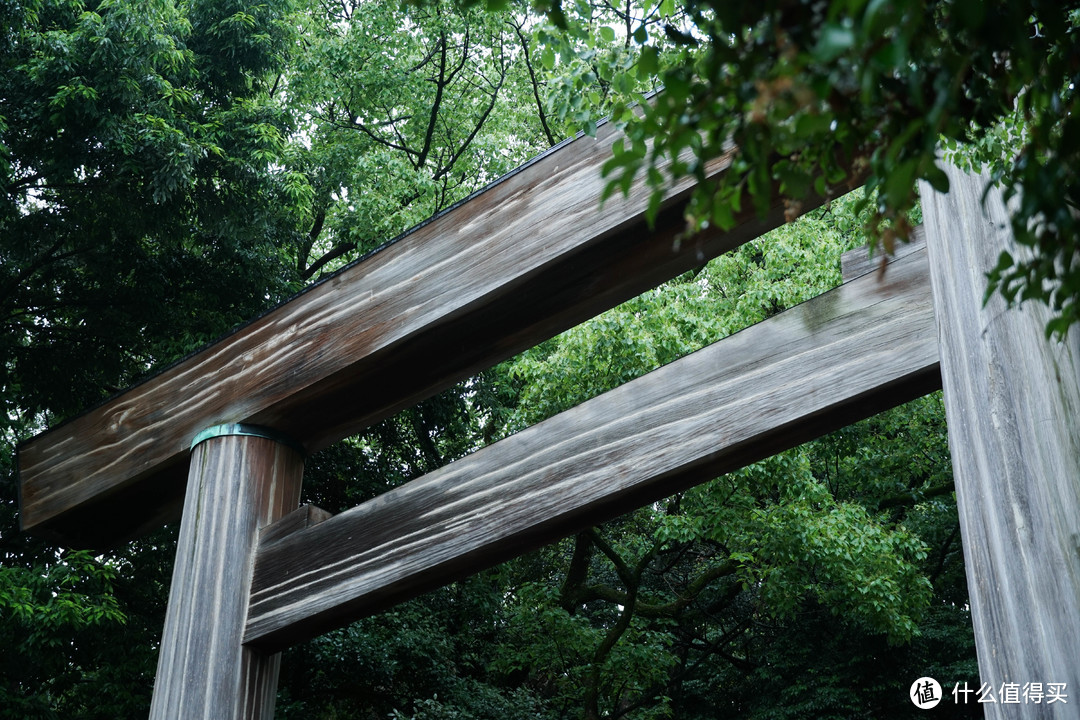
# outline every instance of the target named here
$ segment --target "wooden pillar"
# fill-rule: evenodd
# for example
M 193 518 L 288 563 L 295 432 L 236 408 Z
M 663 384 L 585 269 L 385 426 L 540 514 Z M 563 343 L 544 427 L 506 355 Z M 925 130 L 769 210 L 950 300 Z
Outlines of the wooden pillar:
M 1077 718 L 1080 704 L 1080 327 L 1074 327 L 1064 342 L 1045 339 L 1049 310 L 1033 301 L 1009 309 L 998 294 L 983 305 L 987 274 L 1004 249 L 1021 258 L 1025 250 L 1013 241 L 1002 196 L 995 189 L 981 202 L 988 179 L 947 167 L 951 190 L 944 196 L 923 183 L 921 189 L 936 315 L 939 328 L 941 371 L 981 682 L 991 685 L 998 704 L 983 704 L 987 718 L 1019 717 L 1020 707 L 1000 703 L 999 693 L 1003 683 L 1034 684 L 1044 695 L 1039 703 L 1020 695 L 1024 718 Z M 1066 684 L 1067 703 L 1048 701 L 1049 683 Z M 941 678 L 948 702 L 954 679 Z
M 263 429 L 245 425 L 224 425 L 200 433 L 193 446 L 180 533 L 150 715 L 151 720 L 237 720 L 273 718 L 280 655 L 261 653 L 241 646 L 246 617 L 253 560 L 259 529 L 298 507 L 303 469 L 302 454 L 286 441 Z

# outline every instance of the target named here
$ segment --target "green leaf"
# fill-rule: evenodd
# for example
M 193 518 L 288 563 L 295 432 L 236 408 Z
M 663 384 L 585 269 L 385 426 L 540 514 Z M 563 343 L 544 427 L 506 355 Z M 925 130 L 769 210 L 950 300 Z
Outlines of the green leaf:
M 776 164 L 774 170 L 781 183 L 781 192 L 797 198 L 805 197 L 810 188 L 812 179 L 810 175 L 800 168 L 784 161 Z
M 654 223 L 660 208 L 663 197 L 663 193 L 659 191 L 652 191 L 649 196 L 646 211 L 646 220 L 651 227 Z
M 887 169 L 888 174 L 885 178 L 883 188 L 886 199 L 890 206 L 895 208 L 904 207 L 908 202 L 914 186 L 918 164 L 918 159 L 908 159 L 893 167 Z
M 825 197 L 827 193 L 828 187 L 825 176 L 819 175 L 814 182 L 814 190 L 817 195 L 821 197 Z
M 638 63 L 638 77 L 644 79 L 654 76 L 658 72 L 659 66 L 659 58 L 656 48 L 652 46 L 646 46 L 642 48 Z
M 731 206 L 728 202 L 722 201 L 718 201 L 713 204 L 712 219 L 713 223 L 719 228 L 724 231 L 730 230 L 735 226 L 736 222 Z
M 808 138 L 815 135 L 829 131 L 832 120 L 830 116 L 814 113 L 804 113 L 799 115 L 795 123 L 797 135 L 803 138 Z
M 546 69 L 551 70 L 554 68 L 556 58 L 555 53 L 552 47 L 550 45 L 545 46 L 541 54 L 541 63 Z
M 852 48 L 855 43 L 855 34 L 851 28 L 831 22 L 823 27 L 817 44 L 812 51 L 814 56 L 818 61 L 827 63 L 832 61 Z
M 948 193 L 950 185 L 948 177 L 944 171 L 934 163 L 928 163 L 923 173 L 923 177 L 938 193 Z

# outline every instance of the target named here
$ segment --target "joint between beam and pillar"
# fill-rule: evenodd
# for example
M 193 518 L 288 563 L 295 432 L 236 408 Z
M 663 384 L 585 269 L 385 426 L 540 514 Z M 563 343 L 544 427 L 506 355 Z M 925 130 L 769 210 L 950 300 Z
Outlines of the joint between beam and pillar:
M 196 435 L 191 444 L 191 450 L 194 450 L 196 446 L 207 440 L 218 437 L 239 436 L 259 437 L 271 440 L 291 448 L 305 458 L 306 452 L 304 445 L 287 434 L 268 427 L 246 423 L 227 423 L 212 426 L 205 429 Z

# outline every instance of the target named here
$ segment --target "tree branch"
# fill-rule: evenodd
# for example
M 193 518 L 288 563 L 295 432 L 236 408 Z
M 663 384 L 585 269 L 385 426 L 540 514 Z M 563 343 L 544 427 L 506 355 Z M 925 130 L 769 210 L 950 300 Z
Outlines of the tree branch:
M 574 614 L 578 606 L 582 605 L 589 565 L 592 555 L 592 545 L 587 531 L 575 535 L 574 548 L 565 579 L 560 589 L 560 606 L 569 614 Z
M 533 97 L 537 107 L 538 117 L 547 140 L 550 146 L 554 146 L 557 142 L 547 122 L 547 117 L 544 106 L 539 94 L 538 85 L 539 85 L 529 52 L 528 43 L 522 31 L 521 26 L 514 23 L 510 23 L 518 37 L 524 52 L 525 65 L 529 75 Z
M 428 123 L 422 148 L 418 156 L 416 164 L 417 169 L 423 168 L 426 162 L 432 146 L 435 131 L 445 88 L 448 83 L 446 76 L 447 55 L 448 53 L 445 29 L 440 35 L 439 75 L 434 81 L 436 85 L 436 94 L 430 112 Z
M 908 492 L 890 496 L 880 500 L 877 506 L 877 511 L 899 507 L 909 507 L 924 501 L 930 498 L 948 494 L 955 490 L 955 485 L 953 480 L 938 487 L 919 492 L 919 491 Z
M 356 250 L 357 246 L 355 242 L 345 242 L 337 245 L 322 256 L 301 273 L 301 278 L 306 281 L 312 277 L 328 263 L 350 252 Z
M 960 532 L 960 526 L 958 522 L 952 530 L 939 552 L 938 561 L 935 569 L 930 578 L 931 586 L 936 586 L 937 579 L 943 571 L 945 566 L 949 551 Z

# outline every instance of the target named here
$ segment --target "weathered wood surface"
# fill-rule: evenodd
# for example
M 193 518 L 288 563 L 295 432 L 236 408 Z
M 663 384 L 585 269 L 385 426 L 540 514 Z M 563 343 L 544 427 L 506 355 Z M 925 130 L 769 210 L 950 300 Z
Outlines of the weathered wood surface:
M 226 436 L 206 440 L 194 448 L 151 707 L 150 720 L 270 720 L 273 716 L 280 656 L 241 646 L 251 579 L 251 566 L 260 528 L 297 508 L 304 464 L 297 451 L 264 437 Z
M 673 242 L 684 227 L 681 210 L 690 191 L 689 180 L 672 191 L 653 231 L 647 228 L 644 217 L 646 191 L 639 183 L 627 199 L 617 196 L 598 206 L 603 184 L 599 171 L 619 133 L 606 124 L 595 139 L 584 137 L 560 146 L 450 211 L 417 228 L 388 247 L 308 291 L 205 350 L 93 410 L 27 442 L 18 449 L 22 528 L 74 545 L 101 546 L 127 538 L 176 514 L 182 494 L 189 442 L 202 427 L 242 421 L 277 428 L 315 451 L 758 235 L 784 220 L 779 205 L 762 222 L 747 208 L 735 230 Z M 714 171 L 723 172 L 730 159 L 717 160 Z
M 314 505 L 308 504 L 300 507 L 261 529 L 259 537 L 259 544 L 267 544 L 299 531 L 313 526 L 330 518 L 333 514 Z
M 1008 248 L 1016 257 L 1025 252 L 1012 240 L 1000 191 L 989 193 L 985 211 L 980 202 L 988 178 L 967 175 L 949 167 L 950 191 L 944 197 L 925 185 L 921 188 L 936 314 L 940 332 L 944 396 L 981 680 L 998 689 L 1002 683 L 1067 683 L 1068 704 L 1024 704 L 1024 718 L 1077 718 L 1080 699 L 1080 328 L 1073 328 L 1065 342 L 1045 340 L 1046 306 L 1029 303 L 1008 310 L 1000 296 L 993 296 L 984 308 L 985 273 L 995 266 L 1000 252 Z M 987 718 L 1016 717 L 1010 706 L 985 704 Z
M 894 262 L 880 281 L 877 273 L 869 274 L 357 507 L 258 549 L 246 641 L 274 649 L 312 636 L 615 515 L 762 458 L 939 387 L 936 337 L 924 251 Z
M 850 250 L 842 255 L 842 276 L 845 282 L 866 273 L 883 271 L 882 259 L 885 258 L 887 263 L 917 252 L 925 252 L 925 232 L 923 226 L 914 227 L 908 242 L 901 242 L 897 244 L 892 255 L 884 254 L 883 250 L 878 247 L 872 255 L 867 247 Z

